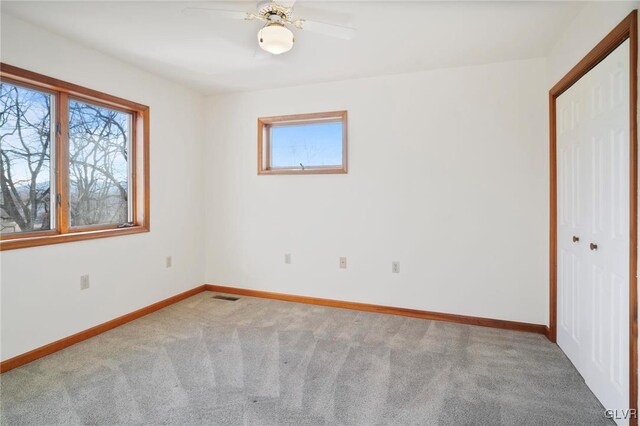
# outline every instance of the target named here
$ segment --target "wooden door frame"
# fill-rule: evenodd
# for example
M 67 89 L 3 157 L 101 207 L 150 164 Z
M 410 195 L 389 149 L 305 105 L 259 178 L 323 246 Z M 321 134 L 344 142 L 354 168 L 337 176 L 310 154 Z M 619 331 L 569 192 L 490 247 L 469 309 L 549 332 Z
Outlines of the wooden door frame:
M 638 32 L 637 25 L 637 10 L 634 10 L 621 22 L 549 91 L 550 150 L 550 292 L 549 340 L 556 343 L 557 333 L 557 187 L 556 164 L 556 99 L 626 40 L 630 40 L 630 156 L 630 206 L 629 289 L 629 408 L 636 410 L 636 415 L 630 419 L 630 425 L 638 426 L 637 411 L 638 390 L 637 315 L 637 258 L 638 188 L 637 99 Z

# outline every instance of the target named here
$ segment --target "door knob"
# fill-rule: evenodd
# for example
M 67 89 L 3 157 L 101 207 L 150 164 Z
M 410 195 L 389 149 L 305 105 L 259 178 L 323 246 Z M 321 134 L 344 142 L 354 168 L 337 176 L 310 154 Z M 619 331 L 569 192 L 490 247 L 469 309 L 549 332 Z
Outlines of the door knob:
M 598 246 L 597 244 L 591 243 L 590 244 L 590 250 L 595 251 L 593 250 L 597 250 Z
M 579 242 L 579 237 L 575 236 L 573 236 L 572 239 L 574 243 L 577 242 Z

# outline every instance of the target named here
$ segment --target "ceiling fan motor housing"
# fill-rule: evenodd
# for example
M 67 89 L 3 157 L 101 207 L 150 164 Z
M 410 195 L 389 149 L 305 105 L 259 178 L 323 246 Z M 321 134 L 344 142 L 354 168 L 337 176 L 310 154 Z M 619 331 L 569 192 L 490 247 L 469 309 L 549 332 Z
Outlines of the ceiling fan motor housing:
M 291 20 L 292 12 L 291 8 L 279 4 L 271 1 L 263 1 L 257 4 L 257 9 L 258 15 L 268 21 L 273 22 L 286 22 Z

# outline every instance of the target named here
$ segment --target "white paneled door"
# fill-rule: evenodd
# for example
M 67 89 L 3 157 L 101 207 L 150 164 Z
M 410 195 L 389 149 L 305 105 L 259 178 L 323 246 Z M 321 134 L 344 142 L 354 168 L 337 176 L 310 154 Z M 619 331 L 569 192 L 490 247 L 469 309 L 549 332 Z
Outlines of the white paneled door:
M 606 409 L 621 410 L 628 408 L 629 352 L 629 77 L 629 41 L 626 41 L 556 100 L 557 146 L 557 221 L 558 225 L 557 292 L 557 342 L 581 374 L 590 388 Z M 619 424 L 627 424 L 627 420 L 618 420 Z

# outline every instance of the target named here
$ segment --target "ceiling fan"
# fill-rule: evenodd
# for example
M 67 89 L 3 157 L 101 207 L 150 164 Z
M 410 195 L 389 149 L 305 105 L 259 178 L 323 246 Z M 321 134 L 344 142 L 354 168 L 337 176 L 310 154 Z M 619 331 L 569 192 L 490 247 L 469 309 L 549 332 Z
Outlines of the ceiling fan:
M 215 18 L 249 20 L 255 20 L 265 22 L 264 26 L 260 29 L 257 35 L 259 47 L 275 56 L 291 50 L 295 41 L 294 35 L 289 26 L 300 30 L 309 31 L 347 40 L 352 38 L 355 34 L 355 28 L 299 18 L 294 18 L 293 13 L 294 0 L 264 0 L 257 3 L 256 10 L 252 12 L 247 12 L 198 7 L 187 7 L 181 11 L 186 15 L 197 16 L 208 15 Z

